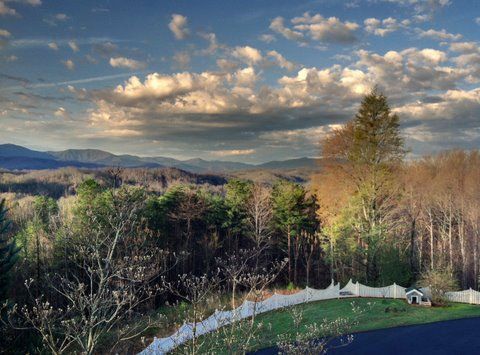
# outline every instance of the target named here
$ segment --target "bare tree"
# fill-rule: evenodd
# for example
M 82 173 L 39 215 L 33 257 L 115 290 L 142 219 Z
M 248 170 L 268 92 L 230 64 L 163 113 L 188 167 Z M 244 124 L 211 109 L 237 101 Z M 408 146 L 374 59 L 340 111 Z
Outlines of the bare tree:
M 250 197 L 247 203 L 247 219 L 250 231 L 250 238 L 254 241 L 256 250 L 259 250 L 265 246 L 269 241 L 272 233 L 272 226 L 273 210 L 271 200 L 271 189 L 258 183 L 256 183 L 252 188 Z
M 31 291 L 34 280 L 27 280 L 25 283 L 32 305 L 20 307 L 16 304 L 9 313 L 10 324 L 15 328 L 34 329 L 39 333 L 44 344 L 52 353 L 59 354 L 69 351 L 79 351 L 85 354 L 94 354 L 98 349 L 100 340 L 105 336 L 115 334 L 112 346 L 129 339 L 136 337 L 152 325 L 145 318 L 140 322 L 134 322 L 143 316 L 142 305 L 157 294 L 160 289 L 156 280 L 165 270 L 161 268 L 168 253 L 147 244 L 148 232 L 142 229 L 137 216 L 138 206 L 117 204 L 115 210 L 107 219 L 108 228 L 92 228 L 87 236 L 69 237 L 71 254 L 70 263 L 72 271 L 65 274 L 46 275 L 42 281 L 50 288 L 49 297 L 45 296 L 34 297 Z
M 200 336 L 197 332 L 197 328 L 198 324 L 205 320 L 209 311 L 208 302 L 209 298 L 214 297 L 219 287 L 221 281 L 218 272 L 211 276 L 207 275 L 197 276 L 190 274 L 179 275 L 177 280 L 174 282 L 164 280 L 163 285 L 169 292 L 182 300 L 188 303 L 188 311 L 187 311 L 184 325 L 191 328 L 192 338 L 181 346 L 184 353 L 194 355 L 199 353 L 200 351 L 205 352 L 204 347 L 206 343 L 206 338 Z

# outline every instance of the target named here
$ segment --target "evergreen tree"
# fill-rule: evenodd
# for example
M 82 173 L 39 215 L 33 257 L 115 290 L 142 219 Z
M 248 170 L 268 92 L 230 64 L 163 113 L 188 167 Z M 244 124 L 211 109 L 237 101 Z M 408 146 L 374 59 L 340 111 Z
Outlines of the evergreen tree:
M 8 233 L 8 231 L 10 224 L 6 217 L 7 211 L 4 198 L 0 203 L 0 302 L 7 298 L 11 270 L 18 259 L 19 248 L 16 246 L 14 241 L 10 240 Z
M 377 251 L 381 242 L 386 236 L 388 228 L 386 218 L 392 206 L 389 203 L 391 195 L 396 190 L 391 187 L 395 180 L 394 171 L 405 155 L 404 141 L 400 134 L 399 117 L 391 112 L 386 96 L 374 89 L 370 94 L 366 95 L 362 102 L 358 113 L 353 121 L 354 129 L 353 144 L 349 158 L 352 164 L 357 187 L 357 201 L 359 209 L 358 215 L 363 248 L 365 256 L 366 270 L 366 279 L 371 282 L 376 282 L 379 275 L 377 255 Z
M 298 255 L 292 250 L 294 242 L 297 242 L 302 228 L 306 227 L 308 219 L 308 204 L 306 201 L 306 191 L 301 185 L 284 180 L 280 180 L 274 184 L 272 192 L 273 216 L 274 222 L 276 226 L 281 232 L 286 234 L 287 240 L 288 268 L 289 281 L 292 282 L 292 270 L 294 284 L 298 281 L 297 277 L 298 272 L 297 263 Z M 293 270 L 291 260 L 293 256 L 294 261 Z
M 348 226 L 337 225 L 332 230 L 348 230 L 353 227 L 355 232 L 356 250 L 360 255 L 357 265 L 363 265 L 365 281 L 374 284 L 378 279 L 379 274 L 378 265 L 378 255 L 379 247 L 390 231 L 390 222 L 389 218 L 393 209 L 392 202 L 396 193 L 396 172 L 406 152 L 404 148 L 404 141 L 400 134 L 399 117 L 391 111 L 386 96 L 375 89 L 364 97 L 358 112 L 354 118 L 343 129 L 335 131 L 323 142 L 323 155 L 329 162 L 326 168 L 326 175 L 330 175 L 336 186 L 336 198 L 331 201 L 321 197 L 323 209 L 331 207 L 331 211 L 320 211 L 320 215 L 326 216 L 331 215 L 342 216 L 331 221 L 332 228 L 335 224 L 348 222 Z M 342 195 L 343 190 L 346 194 Z

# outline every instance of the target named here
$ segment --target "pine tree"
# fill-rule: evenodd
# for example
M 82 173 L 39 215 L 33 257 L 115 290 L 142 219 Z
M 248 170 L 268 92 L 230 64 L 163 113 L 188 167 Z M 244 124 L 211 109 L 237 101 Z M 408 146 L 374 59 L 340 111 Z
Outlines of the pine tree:
M 18 254 L 20 250 L 15 244 L 15 242 L 9 239 L 8 232 L 11 223 L 6 218 L 7 211 L 4 198 L 0 203 L 0 301 L 6 300 L 9 284 L 11 271 L 18 258 Z
M 363 266 L 365 281 L 375 283 L 378 278 L 378 251 L 383 241 L 390 232 L 391 228 L 389 217 L 393 207 L 391 202 L 397 190 L 395 176 L 406 152 L 404 148 L 404 141 L 400 132 L 399 117 L 391 111 L 386 96 L 375 89 L 364 97 L 356 116 L 341 129 L 335 131 L 323 142 L 323 156 L 327 159 L 326 176 L 331 175 L 335 184 L 335 200 L 330 202 L 330 213 L 340 217 L 330 221 L 335 230 L 345 231 L 353 229 L 355 233 L 355 241 L 360 255 L 358 264 Z M 339 199 L 337 191 L 346 191 L 346 195 Z M 325 215 L 324 211 L 319 213 Z
M 368 165 L 377 169 L 384 168 L 384 166 L 401 161 L 405 154 L 404 145 L 404 141 L 400 134 L 399 117 L 391 112 L 386 96 L 375 89 L 363 98 L 359 111 L 353 120 L 354 132 L 354 138 L 350 158 L 353 162 Z

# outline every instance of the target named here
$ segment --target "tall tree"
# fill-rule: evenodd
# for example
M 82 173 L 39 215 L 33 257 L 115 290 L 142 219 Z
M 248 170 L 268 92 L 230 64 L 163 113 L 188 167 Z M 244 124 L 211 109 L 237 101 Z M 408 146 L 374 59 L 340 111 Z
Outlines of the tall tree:
M 288 268 L 289 281 L 292 281 L 292 270 L 293 272 L 293 281 L 297 284 L 298 262 L 298 258 L 300 250 L 298 237 L 299 238 L 302 227 L 307 223 L 308 216 L 305 189 L 300 185 L 284 180 L 279 180 L 274 186 L 272 191 L 273 209 L 273 213 L 274 223 L 281 232 L 286 234 L 287 240 Z M 293 271 L 291 260 L 292 256 L 294 260 Z M 294 244 L 299 247 L 294 249 Z
M 342 129 L 335 131 L 323 141 L 323 156 L 327 161 L 325 175 L 336 176 L 335 181 L 343 180 L 343 184 L 350 192 L 340 206 L 338 202 L 327 204 L 321 204 L 323 209 L 331 207 L 337 210 L 343 221 L 347 221 L 355 228 L 357 235 L 357 241 L 362 257 L 361 263 L 365 269 L 365 279 L 374 283 L 378 276 L 377 261 L 377 252 L 381 240 L 386 237 L 388 230 L 388 222 L 394 206 L 396 190 L 395 172 L 405 155 L 404 142 L 400 134 L 399 117 L 391 112 L 386 96 L 374 89 L 371 93 L 367 94 L 362 101 L 360 108 L 354 119 L 346 124 Z M 338 189 L 323 189 L 323 199 L 328 201 L 333 198 L 325 198 L 325 194 L 335 193 Z M 328 215 L 328 212 L 320 211 L 321 215 Z M 349 218 L 345 218 L 345 211 L 348 211 Z
M 247 217 L 247 207 L 248 200 L 251 194 L 252 187 L 252 183 L 246 180 L 238 179 L 231 179 L 225 186 L 225 203 L 227 210 L 227 219 L 223 226 L 228 230 L 228 250 L 232 252 L 232 248 L 236 253 L 239 249 L 239 245 L 240 237 L 246 234 L 248 226 Z

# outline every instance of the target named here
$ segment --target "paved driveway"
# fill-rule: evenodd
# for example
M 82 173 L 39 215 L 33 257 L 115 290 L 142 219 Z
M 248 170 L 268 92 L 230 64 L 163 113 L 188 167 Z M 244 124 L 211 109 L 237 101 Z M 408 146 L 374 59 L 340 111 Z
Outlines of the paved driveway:
M 389 354 L 417 354 L 421 355 L 434 354 L 480 354 L 480 318 L 463 319 L 439 322 L 421 325 L 416 325 L 371 331 L 355 334 L 354 338 L 354 342 L 346 347 L 331 349 L 328 354 L 382 355 Z M 254 354 L 261 355 L 270 355 L 277 354 L 276 349 L 271 348 L 258 351 Z

